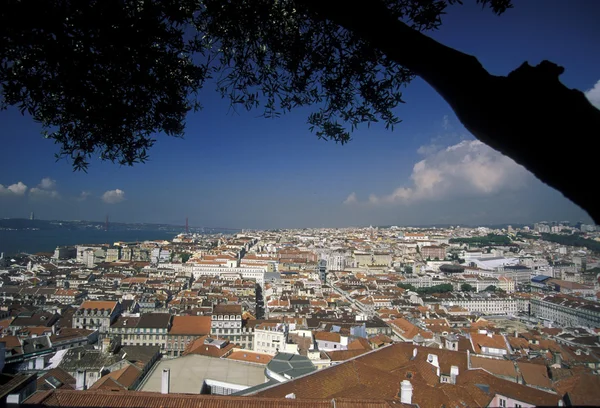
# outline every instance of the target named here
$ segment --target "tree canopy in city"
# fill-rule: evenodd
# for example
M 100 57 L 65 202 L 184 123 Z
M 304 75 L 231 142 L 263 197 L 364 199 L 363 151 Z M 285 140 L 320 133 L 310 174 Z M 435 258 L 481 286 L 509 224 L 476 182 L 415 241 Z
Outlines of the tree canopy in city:
M 582 92 L 566 88 L 557 78 L 565 69 L 545 60 L 535 67 L 525 63 L 506 76 L 493 76 L 473 57 L 439 43 L 422 33 L 438 28 L 449 7 L 460 4 L 460 0 L 375 0 L 350 2 L 339 0 L 180 0 L 165 2 L 154 0 L 96 0 L 77 2 L 70 0 L 7 0 L 0 11 L 0 108 L 15 106 L 43 126 L 45 137 L 59 145 L 57 157 L 71 160 L 75 169 L 86 169 L 93 156 L 127 165 L 145 161 L 157 135 L 184 136 L 186 113 L 202 106 L 197 93 L 209 81 L 216 84 L 216 90 L 233 105 L 248 109 L 261 108 L 265 117 L 273 117 L 302 106 L 313 107 L 307 123 L 318 137 L 346 143 L 358 125 L 380 122 L 392 130 L 400 121 L 395 109 L 402 103 L 402 88 L 418 75 L 445 99 L 465 127 L 480 140 L 524 165 L 543 181 L 559 190 L 599 220 L 593 189 L 583 187 L 587 182 L 581 174 L 593 174 L 594 149 L 579 149 L 577 140 L 585 142 L 591 130 L 600 128 L 600 111 L 591 105 Z M 577 166 L 557 166 L 547 158 L 572 147 L 580 160 Z M 511 0 L 476 0 L 499 15 L 512 6 Z M 570 136 L 571 144 L 545 142 Z

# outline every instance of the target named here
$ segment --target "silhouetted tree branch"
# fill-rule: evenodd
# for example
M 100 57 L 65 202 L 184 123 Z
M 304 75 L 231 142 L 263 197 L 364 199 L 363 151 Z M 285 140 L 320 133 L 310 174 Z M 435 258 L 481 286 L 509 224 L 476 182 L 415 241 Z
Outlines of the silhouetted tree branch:
M 600 111 L 591 104 L 582 92 L 565 87 L 558 79 L 565 69 L 545 60 L 533 68 L 526 62 L 505 77 L 490 75 L 476 58 L 446 46 L 409 27 L 389 13 L 383 1 L 373 0 L 365 8 L 343 7 L 344 1 L 299 0 L 322 18 L 328 19 L 355 33 L 394 60 L 425 80 L 447 101 L 461 122 L 475 137 L 524 166 L 542 181 L 558 190 L 587 211 L 596 223 L 600 222 L 600 207 L 596 203 L 595 192 L 589 186 L 585 174 L 593 174 L 595 152 L 589 149 L 591 133 L 596 133 L 600 126 Z M 571 165 L 559 166 L 551 158 L 562 154 L 575 155 L 579 160 Z

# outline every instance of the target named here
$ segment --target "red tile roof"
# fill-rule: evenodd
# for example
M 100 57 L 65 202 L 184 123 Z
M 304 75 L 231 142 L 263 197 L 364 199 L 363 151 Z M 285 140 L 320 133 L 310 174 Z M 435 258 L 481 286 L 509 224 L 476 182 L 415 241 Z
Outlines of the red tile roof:
M 247 362 L 265 365 L 269 363 L 273 358 L 273 356 L 267 354 L 259 353 L 243 350 L 233 351 L 230 355 L 226 357 L 228 359 Z
M 278 398 L 265 398 L 201 395 L 189 394 L 167 394 L 133 391 L 121 391 L 91 390 L 85 391 L 56 390 L 33 394 L 24 404 L 36 404 L 40 406 L 101 407 L 130 408 L 136 407 L 155 408 L 171 407 L 184 408 L 291 408 L 372 408 L 403 407 L 407 406 L 380 399 L 376 400 L 355 399 L 343 398 L 333 400 L 329 399 L 325 400 Z
M 210 334 L 211 328 L 211 323 L 212 319 L 211 316 L 174 316 L 172 322 L 169 332 L 170 335 L 191 335 L 200 336 Z

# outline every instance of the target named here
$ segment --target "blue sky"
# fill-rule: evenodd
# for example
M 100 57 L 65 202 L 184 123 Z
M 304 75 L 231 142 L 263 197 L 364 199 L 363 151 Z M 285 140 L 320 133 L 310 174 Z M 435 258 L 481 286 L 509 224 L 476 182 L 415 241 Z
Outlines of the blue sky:
M 26 217 L 34 210 L 38 218 L 103 220 L 107 213 L 113 221 L 184 223 L 187 215 L 191 225 L 240 228 L 260 228 L 340 226 L 393 224 L 400 225 L 446 223 L 456 224 L 521 223 L 550 219 L 591 221 L 583 211 L 509 160 L 476 141 L 461 126 L 445 102 L 428 85 L 417 79 L 404 91 L 406 103 L 397 109 L 402 122 L 392 133 L 377 126 L 356 131 L 351 142 L 343 146 L 317 139 L 308 129 L 306 120 L 309 110 L 300 110 L 277 119 L 260 119 L 258 111 L 232 113 L 209 85 L 201 96 L 205 110 L 188 116 L 185 140 L 159 137 L 147 164 L 124 168 L 110 163 L 93 162 L 88 173 L 74 172 L 67 161 L 54 162 L 55 144 L 41 138 L 39 126 L 13 109 L 0 113 L 0 134 L 3 154 L 0 163 L 0 217 Z M 535 64 L 546 58 L 567 68 L 561 79 L 567 86 L 589 92 L 600 104 L 600 79 L 599 26 L 600 1 L 546 1 L 542 2 L 516 1 L 516 7 L 499 17 L 475 4 L 475 0 L 465 0 L 465 6 L 451 7 L 440 30 L 429 34 L 443 43 L 473 55 L 493 74 L 505 75 L 525 61 Z M 575 163 L 576 158 L 553 157 L 560 163 Z

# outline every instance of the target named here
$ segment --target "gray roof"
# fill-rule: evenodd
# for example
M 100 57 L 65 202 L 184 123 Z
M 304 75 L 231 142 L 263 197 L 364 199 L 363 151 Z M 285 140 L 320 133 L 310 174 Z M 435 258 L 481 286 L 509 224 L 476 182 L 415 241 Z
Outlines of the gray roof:
M 137 325 L 138 328 L 163 328 L 167 329 L 169 325 L 172 316 L 168 313 L 146 313 L 141 316 Z
M 58 366 L 68 372 L 74 372 L 80 369 L 95 370 L 99 370 L 103 367 L 109 366 L 121 360 L 122 353 L 115 354 L 109 353 L 104 353 L 100 350 L 93 349 L 93 346 L 86 346 L 69 349 Z
M 45 350 L 51 350 L 51 345 L 48 336 L 39 336 L 37 337 L 24 339 L 22 345 L 24 354 L 28 354 Z
M 291 379 L 316 371 L 316 368 L 310 359 L 304 356 L 288 353 L 277 353 L 267 365 L 267 369 L 278 374 Z
M 161 380 L 163 369 L 170 369 L 170 393 L 185 393 L 200 394 L 205 380 L 214 380 L 244 387 L 251 387 L 262 384 L 266 381 L 263 367 L 233 360 L 209 357 L 192 354 L 173 359 L 164 359 L 157 362 L 138 388 L 138 391 L 161 392 Z
M 133 363 L 140 362 L 147 364 L 156 354 L 160 352 L 160 346 L 122 346 L 120 349 L 120 353 L 123 354 L 125 359 Z

